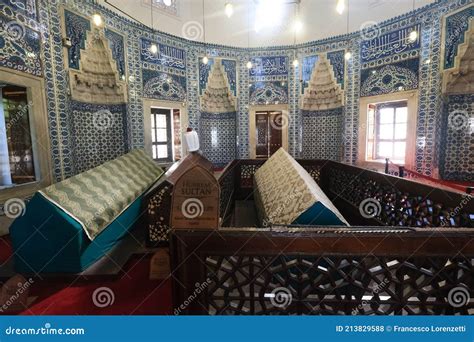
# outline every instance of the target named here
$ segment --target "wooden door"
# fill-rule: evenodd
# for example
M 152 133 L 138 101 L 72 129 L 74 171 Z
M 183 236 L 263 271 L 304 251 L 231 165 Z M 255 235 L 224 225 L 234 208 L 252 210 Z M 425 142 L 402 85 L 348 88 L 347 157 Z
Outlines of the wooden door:
M 269 138 L 270 142 L 268 143 L 270 144 L 269 148 L 270 152 L 269 156 L 276 152 L 282 145 L 282 128 L 283 130 L 282 123 L 282 112 L 272 112 L 269 119 L 270 123 Z
M 256 112 L 256 158 L 268 158 L 279 149 L 282 145 L 282 112 L 270 112 L 267 111 L 263 112 Z
M 256 158 L 267 158 L 269 153 L 268 126 L 268 112 L 257 112 L 256 115 Z

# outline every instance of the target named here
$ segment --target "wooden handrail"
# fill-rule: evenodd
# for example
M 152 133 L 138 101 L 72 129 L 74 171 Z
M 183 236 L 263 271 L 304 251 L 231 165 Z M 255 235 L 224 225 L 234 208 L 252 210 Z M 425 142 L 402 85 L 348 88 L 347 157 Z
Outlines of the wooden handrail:
M 372 231 L 366 227 L 353 227 L 353 231 L 347 229 L 315 227 L 309 230 L 280 232 L 240 228 L 221 229 L 217 231 L 176 231 L 172 233 L 171 246 L 173 281 L 173 304 L 180 314 L 267 314 L 271 313 L 322 314 L 353 314 L 354 309 L 361 310 L 360 314 L 375 312 L 387 314 L 405 314 L 409 313 L 428 314 L 466 314 L 474 305 L 470 303 L 463 307 L 452 307 L 447 300 L 448 292 L 458 286 L 466 287 L 473 298 L 472 283 L 474 276 L 474 266 L 472 261 L 474 256 L 474 231 L 463 229 L 376 229 Z M 265 295 L 282 286 L 293 293 L 293 304 L 284 308 L 271 306 Z M 374 296 L 373 288 L 382 282 L 386 282 L 384 291 Z M 205 284 L 206 290 L 196 293 L 196 284 Z M 382 301 L 378 295 L 390 297 Z

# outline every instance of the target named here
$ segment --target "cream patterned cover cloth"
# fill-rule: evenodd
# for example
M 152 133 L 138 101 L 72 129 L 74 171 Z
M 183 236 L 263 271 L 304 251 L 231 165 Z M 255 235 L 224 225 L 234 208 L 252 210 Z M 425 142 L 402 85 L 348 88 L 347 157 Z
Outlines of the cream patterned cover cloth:
M 333 212 L 344 224 L 349 225 L 332 203 L 305 169 L 282 148 L 280 148 L 255 172 L 254 179 L 256 190 L 256 203 L 259 213 L 260 219 L 269 223 L 287 225 L 291 224 L 303 213 L 319 201 L 327 208 Z
M 92 240 L 108 225 L 124 211 L 157 180 L 163 175 L 163 170 L 142 150 L 137 149 L 114 160 L 105 163 L 97 167 L 50 186 L 40 191 L 42 195 L 80 223 L 88 237 Z

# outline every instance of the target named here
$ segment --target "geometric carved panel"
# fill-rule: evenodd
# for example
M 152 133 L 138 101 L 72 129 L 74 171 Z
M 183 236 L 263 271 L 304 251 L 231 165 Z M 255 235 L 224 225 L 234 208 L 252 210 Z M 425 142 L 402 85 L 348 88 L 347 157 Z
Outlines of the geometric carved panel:
M 422 227 L 474 227 L 474 213 L 468 211 L 466 204 L 470 202 L 470 198 L 467 194 L 456 207 L 433 201 L 430 197 L 421 196 L 402 191 L 397 187 L 388 183 L 383 184 L 371 178 L 346 172 L 340 169 L 334 168 L 330 168 L 329 190 L 357 208 L 359 208 L 362 202 L 367 199 L 374 199 L 380 206 L 379 214 L 374 217 L 381 225 L 389 226 Z
M 207 293 L 208 313 L 237 315 L 260 314 L 373 315 L 400 315 L 423 314 L 427 315 L 454 314 L 474 314 L 474 305 L 473 301 L 457 309 L 448 302 L 450 290 L 462 286 L 473 298 L 474 294 L 474 260 L 460 256 L 453 258 L 442 257 L 398 258 L 371 256 L 354 257 L 350 256 L 313 256 L 307 255 L 243 256 L 209 256 L 206 260 L 208 278 L 212 280 Z

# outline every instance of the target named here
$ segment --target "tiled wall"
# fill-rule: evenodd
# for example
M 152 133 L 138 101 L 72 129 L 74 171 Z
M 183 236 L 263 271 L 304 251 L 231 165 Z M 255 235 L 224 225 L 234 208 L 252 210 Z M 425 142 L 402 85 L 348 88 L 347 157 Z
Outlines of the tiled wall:
M 474 182 L 474 94 L 465 94 L 461 95 L 451 95 L 445 98 L 440 125 L 440 132 L 438 144 L 438 148 L 440 152 L 439 158 L 440 176 L 445 179 L 450 180 L 461 180 L 470 182 Z M 456 47 L 464 42 L 464 36 L 468 28 L 469 19 L 474 16 L 474 7 L 472 5 L 445 16 L 444 21 L 444 28 L 443 32 L 445 44 L 442 67 L 447 71 L 455 67 L 455 60 L 458 51 Z
M 451 180 L 458 180 L 460 179 L 465 181 L 474 182 L 474 127 L 471 122 L 474 120 L 474 95 L 452 95 L 448 97 L 444 106 L 442 122 L 441 140 L 440 145 L 441 149 L 440 160 L 440 172 L 444 179 Z
M 342 150 L 342 142 L 343 136 L 342 132 L 343 124 L 343 108 L 320 111 L 301 111 L 303 127 L 302 125 L 303 134 L 301 158 L 308 159 L 327 159 L 337 161 L 341 160 Z
M 236 112 L 222 113 L 208 113 L 202 112 L 200 115 L 200 125 L 199 129 L 200 133 L 200 142 L 203 155 L 211 161 L 216 167 L 224 167 L 229 162 L 236 158 Z
M 72 124 L 72 131 L 74 150 L 73 154 L 76 174 L 82 172 L 99 165 L 105 161 L 114 159 L 127 152 L 127 145 L 126 114 L 125 105 L 97 105 L 70 101 L 70 113 Z
M 230 129 L 218 136 L 220 147 L 215 158 L 222 161 L 237 157 L 244 158 L 249 156 L 249 105 L 283 103 L 289 106 L 289 137 L 290 153 L 296 156 L 310 157 L 320 155 L 354 164 L 357 157 L 359 105 L 359 97 L 396 92 L 402 90 L 419 89 L 419 109 L 417 127 L 416 170 L 427 175 L 434 175 L 439 167 L 450 179 L 466 179 L 465 175 L 473 172 L 465 163 L 458 163 L 459 169 L 454 173 L 444 165 L 453 158 L 463 158 L 464 150 L 458 149 L 460 142 L 472 144 L 472 140 L 449 139 L 444 150 L 439 139 L 446 116 L 443 114 L 440 70 L 451 67 L 458 45 L 462 40 L 466 19 L 472 15 L 472 9 L 457 11 L 472 2 L 465 0 L 442 0 L 409 14 L 386 21 L 365 31 L 300 45 L 283 47 L 244 49 L 202 44 L 160 33 L 152 33 L 148 28 L 135 23 L 99 6 L 92 1 L 40 0 L 0 0 L 0 19 L 3 30 L 8 33 L 0 38 L 0 65 L 45 78 L 54 172 L 57 180 L 65 178 L 125 152 L 131 148 L 144 146 L 143 121 L 143 97 L 176 101 L 187 106 L 190 126 L 200 131 L 205 147 L 211 132 L 205 131 L 212 119 L 200 113 L 199 98 L 202 79 L 199 58 L 205 55 L 227 60 L 235 66 L 235 75 L 227 75 L 238 101 L 236 118 L 219 120 L 214 126 L 224 125 Z M 96 12 L 101 13 L 105 20 L 106 35 L 121 77 L 128 83 L 128 100 L 122 113 L 116 106 L 95 108 L 71 102 L 68 93 L 68 76 L 67 67 L 76 68 L 85 35 L 92 25 L 88 19 Z M 336 78 L 345 91 L 344 109 L 336 115 L 316 115 L 299 111 L 298 101 L 316 60 L 320 53 L 326 53 L 333 67 Z M 78 127 L 87 127 L 95 112 L 107 109 L 114 121 L 108 135 Z M 422 33 L 416 41 L 408 44 L 400 44 L 400 38 L 414 27 Z M 65 56 L 62 44 L 63 27 L 74 43 Z M 156 55 L 149 55 L 149 45 L 156 43 L 160 52 Z M 334 139 L 318 136 L 319 132 L 338 132 Z M 348 50 L 353 54 L 348 62 L 343 56 Z M 246 63 L 251 58 L 254 68 L 247 70 Z M 301 63 L 296 67 L 291 63 L 296 56 Z M 237 141 L 235 150 L 225 148 Z M 443 36 L 446 40 L 446 49 L 442 52 Z M 62 4 L 68 9 L 63 16 Z M 446 17 L 446 26 L 441 25 Z

